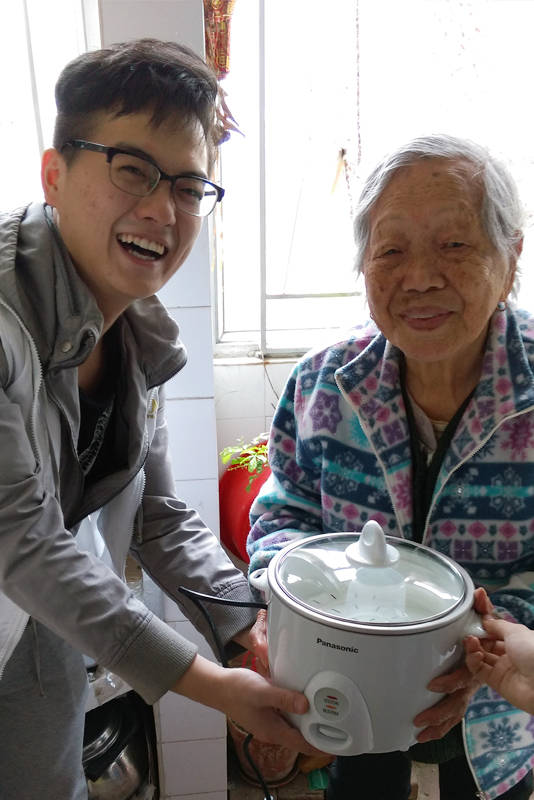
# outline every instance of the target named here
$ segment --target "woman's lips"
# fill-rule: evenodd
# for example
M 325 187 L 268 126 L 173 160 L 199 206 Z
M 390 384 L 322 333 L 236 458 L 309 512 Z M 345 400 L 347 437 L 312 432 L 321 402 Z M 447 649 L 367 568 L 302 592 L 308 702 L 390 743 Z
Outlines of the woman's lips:
M 401 315 L 404 322 L 410 327 L 415 330 L 433 330 L 444 324 L 452 315 L 451 311 L 440 308 L 422 308 L 404 312 Z

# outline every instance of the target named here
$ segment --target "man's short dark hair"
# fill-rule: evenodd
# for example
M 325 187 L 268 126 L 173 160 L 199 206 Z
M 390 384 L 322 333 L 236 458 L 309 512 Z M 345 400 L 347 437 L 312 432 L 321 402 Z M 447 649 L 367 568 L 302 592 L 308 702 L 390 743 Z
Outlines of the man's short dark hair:
M 108 48 L 84 53 L 66 65 L 58 79 L 55 91 L 57 114 L 53 140 L 54 147 L 59 150 L 69 139 L 89 137 L 98 113 L 105 112 L 120 116 L 146 111 L 151 112 L 151 122 L 156 127 L 174 116 L 182 117 L 185 123 L 198 120 L 202 126 L 208 147 L 210 165 L 214 162 L 217 146 L 229 136 L 229 131 L 235 127 L 224 101 L 224 95 L 214 73 L 196 53 L 184 45 L 147 38 L 112 45 Z M 64 154 L 71 159 L 76 151 L 70 150 Z

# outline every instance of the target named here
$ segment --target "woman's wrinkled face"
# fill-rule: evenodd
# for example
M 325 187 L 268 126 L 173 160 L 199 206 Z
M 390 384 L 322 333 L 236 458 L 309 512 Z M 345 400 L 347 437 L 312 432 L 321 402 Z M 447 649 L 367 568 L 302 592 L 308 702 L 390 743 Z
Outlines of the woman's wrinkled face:
M 512 286 L 516 260 L 500 254 L 491 243 L 481 221 L 482 191 L 471 164 L 462 160 L 426 159 L 398 171 L 384 190 L 370 214 L 370 236 L 363 267 L 369 306 L 373 318 L 387 339 L 403 351 L 407 359 L 426 362 L 473 358 L 482 353 L 490 318 L 500 300 L 505 300 Z

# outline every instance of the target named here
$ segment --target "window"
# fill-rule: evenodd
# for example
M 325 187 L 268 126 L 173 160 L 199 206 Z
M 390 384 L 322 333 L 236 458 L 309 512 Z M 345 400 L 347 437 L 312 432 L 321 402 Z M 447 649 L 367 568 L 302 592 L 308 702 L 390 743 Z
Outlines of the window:
M 508 163 L 518 183 L 527 210 L 534 209 L 534 171 L 528 83 L 534 72 L 534 56 L 529 38 L 534 24 L 534 0 L 477 0 L 454 3 L 444 0 L 410 0 L 409 4 L 388 0 L 340 0 L 326 5 L 318 0 L 239 0 L 232 19 L 230 73 L 224 81 L 230 107 L 244 135 L 235 135 L 221 150 L 221 180 L 227 191 L 218 220 L 217 321 L 219 352 L 278 354 L 298 353 L 334 336 L 366 315 L 361 282 L 354 276 L 351 211 L 362 179 L 386 152 L 414 136 L 442 132 L 474 139 Z M 532 305 L 529 269 L 531 245 L 526 237 L 520 305 Z
M 43 149 L 51 145 L 55 115 L 54 86 L 60 71 L 67 62 L 92 46 L 98 46 L 97 36 L 98 24 L 97 0 L 75 1 L 71 0 L 10 0 L 2 3 L 0 10 L 0 72 L 2 79 L 0 94 L 2 109 L 0 116 L 0 136 L 4 157 L 3 175 L 0 184 L 0 206 L 3 211 L 24 204 L 43 196 L 40 181 L 40 162 Z

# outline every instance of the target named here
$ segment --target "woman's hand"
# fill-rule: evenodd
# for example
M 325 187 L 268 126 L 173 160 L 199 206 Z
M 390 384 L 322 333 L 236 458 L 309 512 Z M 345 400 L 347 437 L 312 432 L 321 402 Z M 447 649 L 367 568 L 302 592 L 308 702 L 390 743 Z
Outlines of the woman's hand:
M 418 714 L 414 720 L 414 726 L 424 728 L 417 736 L 417 742 L 425 742 L 435 739 L 440 739 L 451 729 L 462 720 L 471 697 L 480 686 L 480 680 L 471 674 L 465 665 L 462 666 L 449 673 L 433 679 L 427 686 L 430 691 L 445 693 L 446 696 L 433 706 Z
M 522 625 L 485 616 L 483 623 L 484 627 L 492 639 L 480 640 L 474 636 L 467 637 L 464 643 L 467 655 L 466 660 L 467 667 L 476 678 L 487 684 L 515 706 L 534 714 L 534 632 Z
M 267 611 L 263 609 L 259 609 L 255 623 L 251 627 L 241 632 L 234 636 L 234 640 L 251 652 L 257 657 L 258 661 L 256 665 L 257 671 L 265 677 L 269 676 L 268 652 L 267 631 Z
M 419 743 L 441 738 L 453 727 L 460 722 L 465 714 L 470 699 L 479 687 L 481 683 L 480 679 L 469 671 L 465 664 L 451 672 L 433 679 L 428 686 L 428 690 L 446 694 L 440 701 L 430 708 L 418 714 L 414 720 L 416 727 L 424 727 L 417 737 Z M 492 612 L 493 606 L 484 588 L 477 588 L 474 593 L 474 609 L 480 614 L 488 614 Z
M 173 687 L 173 691 L 224 713 L 261 741 L 284 746 L 294 751 L 309 754 L 316 754 L 320 752 L 308 744 L 299 732 L 286 721 L 280 712 L 302 714 L 308 710 L 309 706 L 307 698 L 299 692 L 276 687 L 267 680 L 252 670 L 244 668 L 223 668 L 197 654 L 190 667 Z

